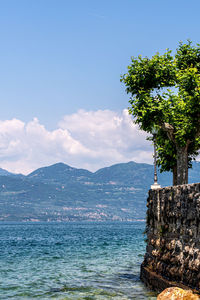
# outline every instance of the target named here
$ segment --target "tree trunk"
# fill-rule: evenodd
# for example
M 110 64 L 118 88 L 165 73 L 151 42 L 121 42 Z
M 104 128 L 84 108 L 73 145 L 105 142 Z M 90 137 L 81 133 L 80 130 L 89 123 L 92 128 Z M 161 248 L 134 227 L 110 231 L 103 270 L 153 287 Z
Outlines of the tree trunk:
M 173 186 L 177 185 L 177 165 L 173 167 Z
M 184 146 L 186 147 L 178 147 L 177 145 L 177 185 L 186 184 L 188 183 L 188 145 Z

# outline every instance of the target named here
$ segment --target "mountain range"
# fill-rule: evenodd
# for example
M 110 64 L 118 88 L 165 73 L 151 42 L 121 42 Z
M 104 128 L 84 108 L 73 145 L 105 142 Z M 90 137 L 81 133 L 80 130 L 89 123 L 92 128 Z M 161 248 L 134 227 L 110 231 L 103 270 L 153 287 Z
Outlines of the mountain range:
M 103 168 L 93 173 L 87 170 L 74 168 L 62 163 L 58 163 L 47 167 L 40 168 L 26 176 L 14 174 L 0 168 L 0 221 L 91 221 L 131 221 L 145 218 L 146 208 L 146 200 L 150 186 L 153 182 L 153 166 L 148 164 L 131 162 L 114 165 L 110 167 Z M 200 182 L 200 162 L 194 162 L 193 167 L 189 172 L 189 176 L 190 182 Z M 162 174 L 158 173 L 159 184 L 163 186 L 171 186 L 172 178 L 171 174 L 167 172 Z

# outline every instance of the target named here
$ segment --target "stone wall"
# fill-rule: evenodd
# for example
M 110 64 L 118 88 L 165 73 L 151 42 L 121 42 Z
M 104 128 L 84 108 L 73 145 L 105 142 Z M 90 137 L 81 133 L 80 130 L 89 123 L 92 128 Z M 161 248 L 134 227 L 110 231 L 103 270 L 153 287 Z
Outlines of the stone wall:
M 147 238 L 147 247 L 144 261 L 141 267 L 141 279 L 148 285 L 157 290 L 161 290 L 170 286 L 178 286 L 184 288 L 191 288 L 200 293 L 200 183 L 163 188 L 149 191 L 146 228 Z

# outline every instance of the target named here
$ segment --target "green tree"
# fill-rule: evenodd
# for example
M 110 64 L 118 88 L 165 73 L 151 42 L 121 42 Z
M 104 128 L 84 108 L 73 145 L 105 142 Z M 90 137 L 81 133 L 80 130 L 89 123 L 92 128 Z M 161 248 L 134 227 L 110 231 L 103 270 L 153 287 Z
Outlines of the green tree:
M 186 44 L 180 43 L 175 55 L 172 55 L 172 51 L 167 50 L 163 55 L 157 54 L 150 58 L 138 56 L 138 58 L 132 58 L 132 62 L 128 67 L 128 72 L 122 76 L 121 81 L 125 84 L 127 93 L 131 94 L 129 112 L 134 116 L 134 122 L 138 124 L 141 129 L 149 133 L 152 133 L 152 128 L 157 127 L 158 131 L 157 139 L 158 157 L 158 161 L 162 171 L 173 171 L 175 184 L 184 184 L 188 182 L 188 167 L 191 163 L 191 160 L 195 157 L 200 146 L 200 45 L 193 46 L 189 40 Z M 169 89 L 173 86 L 173 90 Z
M 177 185 L 177 168 L 176 149 L 175 144 L 168 139 L 166 132 L 162 130 L 158 130 L 158 131 L 156 139 L 156 146 L 158 155 L 157 160 L 157 164 L 160 168 L 160 172 L 171 171 L 173 174 L 173 185 Z M 198 154 L 199 144 L 197 140 L 195 140 L 195 142 L 189 144 L 188 149 L 188 168 L 192 168 L 192 162 Z M 152 140 L 152 136 L 147 139 Z M 188 174 L 187 172 L 187 176 L 188 178 Z

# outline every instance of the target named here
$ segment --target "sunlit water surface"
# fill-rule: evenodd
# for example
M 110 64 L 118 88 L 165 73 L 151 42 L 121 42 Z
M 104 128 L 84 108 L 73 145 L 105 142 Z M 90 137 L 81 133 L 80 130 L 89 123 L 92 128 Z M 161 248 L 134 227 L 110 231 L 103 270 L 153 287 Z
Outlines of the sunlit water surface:
M 102 300 L 109 299 L 117 300 L 138 299 L 156 299 L 155 295 L 147 289 L 139 279 L 140 265 L 143 259 L 145 249 L 144 234 L 145 222 L 136 222 L 134 223 L 21 223 L 10 224 L 0 223 L 0 299 L 13 299 L 17 300 L 32 299 L 39 299 L 43 300 L 50 299 L 76 300 L 83 299 L 91 300 L 96 299 Z

